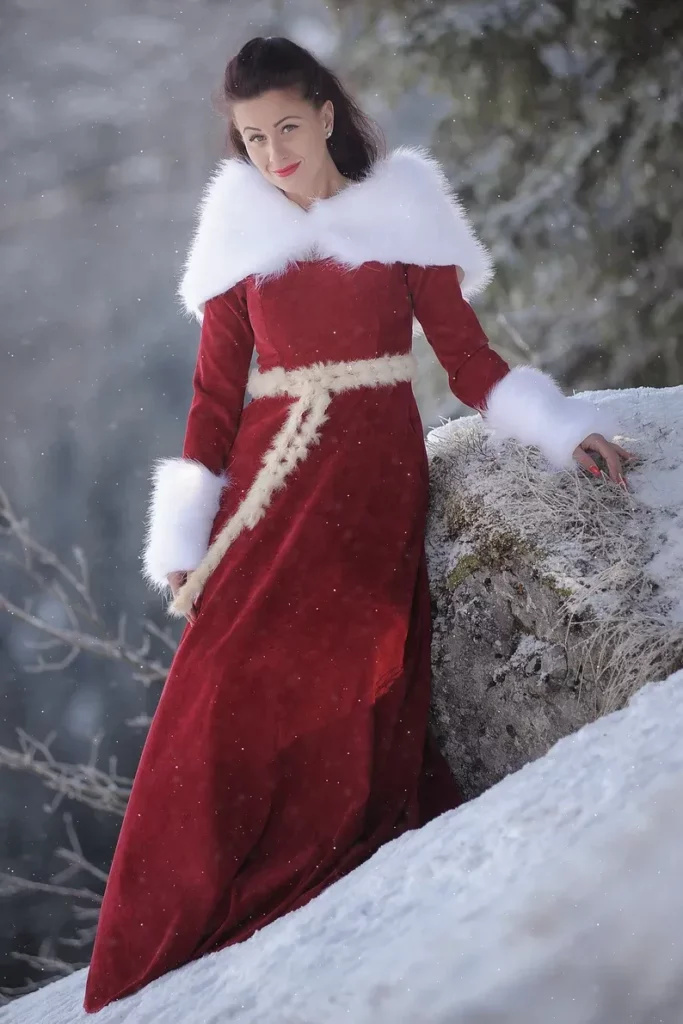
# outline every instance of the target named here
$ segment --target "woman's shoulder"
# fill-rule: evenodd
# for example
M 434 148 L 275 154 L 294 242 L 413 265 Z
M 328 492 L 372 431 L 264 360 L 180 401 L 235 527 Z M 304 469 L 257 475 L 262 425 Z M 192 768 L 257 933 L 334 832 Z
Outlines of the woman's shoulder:
M 378 160 L 363 181 L 341 192 L 339 208 L 347 216 L 341 225 L 352 249 L 356 237 L 361 244 L 359 254 L 370 260 L 421 265 L 458 266 L 464 271 L 463 292 L 469 297 L 484 289 L 494 275 L 491 254 L 477 236 L 468 214 L 450 182 L 443 166 L 425 146 L 399 146 L 385 157 Z
M 425 147 L 401 146 L 376 161 L 364 178 L 304 210 L 287 198 L 281 190 L 268 182 L 252 164 L 240 159 L 223 160 L 205 188 L 197 213 L 197 223 L 184 268 L 178 294 L 186 311 L 197 316 L 203 302 L 252 274 L 264 278 L 281 272 L 294 261 L 309 258 L 311 251 L 353 267 L 367 262 L 459 265 L 465 272 L 464 292 L 469 295 L 481 290 L 492 276 L 491 257 L 478 238 L 442 167 Z
M 226 291 L 270 262 L 277 266 L 280 260 L 276 241 L 278 212 L 281 219 L 283 212 L 277 201 L 291 205 L 275 187 L 268 184 L 252 164 L 239 158 L 228 158 L 220 162 L 205 186 L 196 209 L 194 230 L 185 260 L 177 294 L 185 311 L 201 320 L 201 309 L 207 300 Z

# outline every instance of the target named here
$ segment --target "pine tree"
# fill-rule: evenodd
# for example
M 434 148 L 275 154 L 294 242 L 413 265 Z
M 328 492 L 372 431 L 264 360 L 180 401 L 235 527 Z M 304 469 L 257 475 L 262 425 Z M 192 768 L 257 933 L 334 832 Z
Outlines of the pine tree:
M 667 385 L 683 383 L 683 179 L 680 170 L 683 112 L 683 8 L 678 1 L 639 3 L 628 0 L 472 0 L 448 3 L 420 0 L 349 0 L 342 8 L 342 17 L 366 18 L 365 31 L 355 53 L 355 80 L 396 96 L 409 90 L 430 89 L 448 102 L 429 146 L 445 166 L 497 261 L 498 276 L 483 305 L 482 318 L 494 341 L 502 334 L 493 321 L 493 312 L 503 313 L 545 366 L 559 373 L 564 383 L 590 386 Z

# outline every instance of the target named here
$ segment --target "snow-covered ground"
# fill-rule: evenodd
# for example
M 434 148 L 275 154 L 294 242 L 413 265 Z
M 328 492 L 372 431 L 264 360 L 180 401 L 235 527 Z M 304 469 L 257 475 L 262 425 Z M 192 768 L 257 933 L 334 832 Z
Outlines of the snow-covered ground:
M 85 970 L 11 1003 L 0 1015 L 3 1024 L 67 1024 L 95 1019 L 105 1024 L 210 1024 L 228 1021 L 238 1024 L 483 1024 L 677 1024 L 683 1020 L 683 887 L 679 878 L 683 861 L 683 742 L 683 670 L 662 683 L 649 684 L 636 694 L 629 706 L 560 741 L 550 753 L 502 781 L 478 799 L 385 846 L 371 860 L 303 908 L 264 929 L 247 942 L 189 964 L 90 1018 L 81 1009 Z

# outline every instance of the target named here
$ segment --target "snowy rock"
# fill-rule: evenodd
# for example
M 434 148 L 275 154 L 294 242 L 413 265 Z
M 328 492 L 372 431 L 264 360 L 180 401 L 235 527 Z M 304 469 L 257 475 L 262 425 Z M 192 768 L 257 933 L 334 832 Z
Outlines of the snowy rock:
M 644 686 L 624 709 L 602 718 L 556 744 L 550 752 L 499 783 L 478 798 L 383 847 L 372 859 L 307 905 L 272 924 L 247 941 L 184 966 L 89 1018 L 81 1009 L 84 969 L 14 1002 L 0 1012 L 1 1024 L 147 1024 L 188 1022 L 250 1024 L 475 1024 L 679 1024 L 683 1017 L 683 890 L 680 884 L 683 843 L 680 809 L 683 798 L 683 670 L 664 682 Z
M 432 494 L 427 540 L 431 589 L 435 608 L 433 647 L 434 694 L 432 720 L 441 745 L 467 796 L 474 796 L 550 748 L 557 740 L 599 716 L 619 708 L 645 681 L 665 677 L 683 662 L 683 387 L 594 392 L 583 395 L 610 408 L 621 428 L 620 444 L 640 457 L 628 474 L 629 494 L 605 478 L 600 482 L 578 470 L 553 472 L 534 449 L 493 441 L 478 415 L 462 418 L 431 431 L 427 437 Z

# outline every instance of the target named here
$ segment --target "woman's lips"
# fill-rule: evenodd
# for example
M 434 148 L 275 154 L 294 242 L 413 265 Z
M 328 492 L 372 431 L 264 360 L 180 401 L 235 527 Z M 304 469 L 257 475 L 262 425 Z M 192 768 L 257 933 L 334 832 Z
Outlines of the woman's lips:
M 288 176 L 294 172 L 298 168 L 300 161 L 296 163 L 275 172 L 278 176 L 283 177 Z

